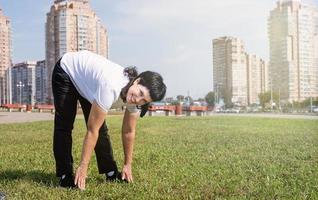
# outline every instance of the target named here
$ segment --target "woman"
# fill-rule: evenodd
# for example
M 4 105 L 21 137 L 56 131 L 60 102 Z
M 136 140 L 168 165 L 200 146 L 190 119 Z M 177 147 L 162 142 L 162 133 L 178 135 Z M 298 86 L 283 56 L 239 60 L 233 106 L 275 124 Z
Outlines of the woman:
M 106 174 L 106 181 L 123 180 L 129 182 L 133 182 L 132 169 L 132 159 L 136 122 L 139 114 L 136 106 L 141 106 L 141 117 L 146 113 L 149 102 L 162 100 L 166 91 L 166 87 L 161 76 L 157 73 L 148 71 L 142 73 L 138 75 L 135 68 L 124 68 L 112 62 L 101 56 L 88 51 L 66 53 L 56 64 L 52 76 L 52 84 L 55 108 L 54 135 L 53 147 L 56 164 L 56 174 L 60 179 L 60 186 L 65 187 L 77 187 L 81 189 L 85 189 L 85 181 L 90 160 L 93 150 L 95 150 L 99 172 L 101 174 Z M 122 138 L 124 153 L 124 164 L 121 174 L 118 170 L 113 156 L 112 149 L 105 120 L 107 113 L 111 106 L 119 97 L 128 105 L 124 115 L 122 127 Z M 73 172 L 72 143 L 72 138 L 71 134 L 76 113 L 78 99 L 80 103 L 84 114 L 87 128 L 87 132 L 84 139 L 80 164 L 76 171 L 75 179 Z

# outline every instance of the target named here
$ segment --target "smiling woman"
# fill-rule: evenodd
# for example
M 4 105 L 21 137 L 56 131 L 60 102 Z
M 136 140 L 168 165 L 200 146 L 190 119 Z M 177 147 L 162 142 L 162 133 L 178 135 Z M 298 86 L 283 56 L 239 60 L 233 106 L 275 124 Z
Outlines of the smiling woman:
M 141 79 L 138 79 L 134 81 L 133 84 L 129 89 L 126 95 L 126 100 L 128 103 L 132 103 L 138 105 L 142 105 L 146 103 L 148 103 L 152 101 L 150 95 L 149 90 L 145 87 L 139 84 L 140 80 Z
M 160 74 L 155 72 L 147 71 L 138 75 L 136 68 L 124 68 L 116 64 L 101 56 L 88 51 L 66 53 L 57 63 L 53 71 L 52 78 L 52 84 L 56 113 L 55 113 L 53 149 L 56 162 L 56 174 L 60 179 L 60 186 L 65 187 L 75 187 L 76 185 L 81 189 L 85 189 L 85 183 L 88 167 L 93 150 L 95 150 L 99 172 L 101 174 L 106 174 L 106 180 L 111 181 L 119 179 L 129 182 L 133 180 L 131 167 L 136 124 L 138 116 L 138 111 L 137 106 L 141 106 L 141 112 L 140 117 L 143 117 L 147 111 L 149 102 L 162 100 L 166 92 L 166 87 Z M 128 104 L 124 116 L 122 128 L 122 138 L 124 150 L 124 165 L 121 174 L 118 170 L 116 162 L 113 156 L 112 149 L 105 120 L 107 113 L 111 106 L 119 97 Z M 72 138 L 71 134 L 76 113 L 78 99 L 80 103 L 85 117 L 87 132 L 84 141 L 80 165 L 79 165 L 74 179 L 73 172 L 72 143 Z
M 155 72 L 147 71 L 144 72 L 137 76 L 136 77 L 137 72 L 135 67 L 130 67 L 125 69 L 125 71 L 130 80 L 130 83 L 126 85 L 126 87 L 122 89 L 121 93 L 121 97 L 124 101 L 125 102 L 138 105 L 143 105 L 147 103 L 149 103 L 153 101 L 157 101 L 163 99 L 165 93 L 163 93 L 162 83 L 163 81 L 161 75 Z

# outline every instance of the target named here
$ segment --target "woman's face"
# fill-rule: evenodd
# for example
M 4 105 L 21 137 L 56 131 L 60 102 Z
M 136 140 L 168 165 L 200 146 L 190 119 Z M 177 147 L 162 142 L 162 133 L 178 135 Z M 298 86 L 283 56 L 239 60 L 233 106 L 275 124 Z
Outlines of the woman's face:
M 131 87 L 128 90 L 126 97 L 126 102 L 130 104 L 142 105 L 146 103 L 148 103 L 152 101 L 150 95 L 149 91 L 145 86 L 138 84 L 140 80 L 141 79 L 136 79 L 138 80 L 135 80 Z

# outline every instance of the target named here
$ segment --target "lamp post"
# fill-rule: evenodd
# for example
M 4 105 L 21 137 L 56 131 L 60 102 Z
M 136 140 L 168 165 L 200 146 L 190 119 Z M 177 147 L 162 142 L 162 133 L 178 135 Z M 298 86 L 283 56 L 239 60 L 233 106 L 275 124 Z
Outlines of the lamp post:
M 312 95 L 310 98 L 310 112 L 313 113 L 313 108 Z
M 214 83 L 214 91 L 213 89 L 214 93 L 215 104 L 218 104 L 218 90 L 217 86 L 218 88 L 218 83 Z
M 220 92 L 220 88 L 222 85 L 223 84 L 218 82 L 216 83 L 215 84 L 216 92 L 215 93 L 216 99 L 214 100 L 218 103 L 216 104 L 220 104 L 220 99 L 221 95 Z
M 281 108 L 281 91 L 279 86 L 279 91 L 278 96 L 279 94 L 278 98 L 279 98 L 278 102 L 279 106 L 279 111 L 281 112 L 282 111 Z
M 309 100 L 310 98 L 310 113 L 312 113 L 313 112 L 312 105 L 313 107 L 312 102 L 313 104 L 312 99 L 312 94 L 311 87 L 308 85 L 304 86 L 306 87 L 305 90 L 306 91 L 308 91 L 310 95 Z
M 28 92 L 28 104 L 30 104 L 31 106 L 32 102 L 32 83 L 29 83 L 27 84 L 28 88 L 27 86 Z
M 20 82 L 16 85 L 20 90 L 19 101 L 20 105 L 21 103 L 22 89 L 24 87 L 24 83 L 23 85 L 21 81 L 18 81 Z
M 312 93 L 311 88 L 309 85 L 310 89 L 309 87 L 310 97 L 310 113 L 314 113 L 313 112 L 312 105 L 313 107 L 312 103 L 313 105 L 312 98 Z
M 272 113 L 273 109 L 273 95 L 272 86 L 272 82 L 271 80 L 271 84 L 270 97 L 271 111 Z

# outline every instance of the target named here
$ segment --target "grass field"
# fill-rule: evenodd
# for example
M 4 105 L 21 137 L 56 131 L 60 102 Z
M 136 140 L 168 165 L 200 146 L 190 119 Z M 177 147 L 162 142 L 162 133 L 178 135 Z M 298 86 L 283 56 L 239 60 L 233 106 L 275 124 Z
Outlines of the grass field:
M 135 148 L 133 168 L 134 184 L 112 183 L 104 183 L 104 176 L 98 174 L 95 157 L 91 163 L 86 191 L 64 189 L 57 187 L 58 182 L 54 173 L 55 166 L 52 153 L 52 122 L 38 122 L 32 123 L 0 125 L 0 191 L 5 192 L 9 199 L 318 199 L 318 120 L 280 119 L 236 117 L 192 117 L 188 118 L 162 117 L 148 117 L 139 121 Z M 121 116 L 109 117 L 107 122 L 112 140 L 115 156 L 122 167 L 123 154 L 120 136 Z M 73 154 L 76 165 L 79 161 L 82 141 L 85 133 L 84 120 L 76 120 L 73 136 Z

